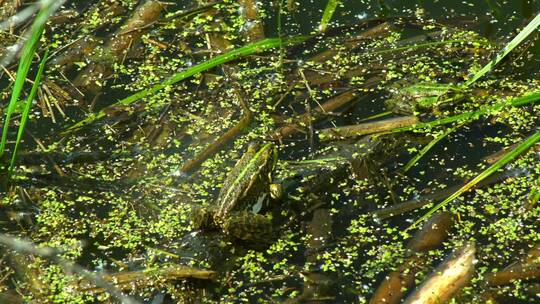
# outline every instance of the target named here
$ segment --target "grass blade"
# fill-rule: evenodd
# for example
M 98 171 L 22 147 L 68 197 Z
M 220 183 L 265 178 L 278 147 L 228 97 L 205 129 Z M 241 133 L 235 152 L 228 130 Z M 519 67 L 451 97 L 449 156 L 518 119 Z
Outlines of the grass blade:
M 27 42 L 23 50 L 23 53 L 19 65 L 10 100 L 6 111 L 6 115 L 2 132 L 2 137 L 0 143 L 0 157 L 4 155 L 7 139 L 7 135 L 10 122 L 12 116 L 14 112 L 21 93 L 25 82 L 26 76 L 29 70 L 35 50 L 36 50 L 38 40 L 43 30 L 43 26 L 35 32 L 34 31 L 31 38 Z
M 457 129 L 457 128 L 461 126 L 463 124 L 459 124 L 459 125 L 449 128 L 446 129 L 443 133 L 436 137 L 417 154 L 404 166 L 403 170 L 406 172 L 412 168 L 427 152 L 441 140 Z
M 322 33 L 326 30 L 328 24 L 332 18 L 333 15 L 340 1 L 338 0 L 328 0 L 328 2 L 324 11 L 323 14 L 320 24 L 319 28 Z
M 478 175 L 458 190 L 441 202 L 431 209 L 424 215 L 410 226 L 406 229 L 409 230 L 413 228 L 423 221 L 428 218 L 434 213 L 441 208 L 445 206 L 465 192 L 472 188 L 481 181 L 492 174 L 517 157 L 539 141 L 540 141 L 540 131 L 538 131 L 525 140 L 519 145 L 515 148 L 508 152 L 499 160 Z
M 65 135 L 72 131 L 96 120 L 104 117 L 108 108 L 120 105 L 129 105 L 149 95 L 157 92 L 168 86 L 188 78 L 196 74 L 200 73 L 217 66 L 231 61 L 240 58 L 288 43 L 296 43 L 304 40 L 307 37 L 299 37 L 290 39 L 271 38 L 262 40 L 231 51 L 227 53 L 217 56 L 195 66 L 184 71 L 178 73 L 158 84 L 129 96 L 97 112 L 90 115 L 86 118 L 76 123 L 64 130 L 61 134 Z
M 11 176 L 13 171 L 16 160 L 17 153 L 21 142 L 24 131 L 29 115 L 30 109 L 40 83 L 42 73 L 43 73 L 45 65 L 48 55 L 48 50 L 47 50 L 41 62 L 32 87 L 29 95 L 25 103 L 25 106 L 22 115 L 19 127 L 15 145 L 12 155 L 9 167 L 8 174 L 8 178 Z
M 526 27 L 505 46 L 496 56 L 496 57 L 487 64 L 480 70 L 473 75 L 469 80 L 465 82 L 464 86 L 469 86 L 475 82 L 487 73 L 507 55 L 511 51 L 531 34 L 540 24 L 540 12 Z
M 502 21 L 503 19 L 503 14 L 501 10 L 501 6 L 497 1 L 491 0 L 485 0 L 486 4 L 489 8 L 490 9 L 492 14 L 495 16 L 498 21 Z
M 11 118 L 14 112 L 24 85 L 25 80 L 31 65 L 33 57 L 37 47 L 46 22 L 53 11 L 61 5 L 64 1 L 42 1 L 41 3 L 42 7 L 35 19 L 30 29 L 29 37 L 24 46 L 18 68 L 16 77 L 12 91 L 11 97 L 6 110 L 6 115 L 2 132 L 2 136 L 0 142 L 0 158 L 4 155 L 7 139 L 8 130 Z

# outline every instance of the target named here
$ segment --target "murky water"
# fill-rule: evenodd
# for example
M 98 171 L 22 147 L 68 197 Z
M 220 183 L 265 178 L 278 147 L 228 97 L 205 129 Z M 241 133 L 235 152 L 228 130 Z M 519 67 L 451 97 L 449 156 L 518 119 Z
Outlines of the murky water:
M 49 109 L 58 116 L 56 123 L 39 108 L 28 130 L 50 149 L 45 153 L 36 142 L 26 141 L 20 161 L 25 167 L 20 170 L 15 188 L 4 199 L 3 230 L 64 251 L 63 256 L 89 268 L 111 272 L 184 264 L 220 271 L 217 281 L 190 280 L 164 284 L 156 291 L 146 287 L 140 299 L 150 303 L 185 301 L 204 302 L 368 303 L 372 297 L 390 273 L 411 259 L 417 284 L 453 252 L 475 241 L 477 261 L 472 283 L 462 292 L 453 293 L 459 303 L 484 302 L 488 299 L 524 304 L 540 300 L 533 291 L 538 279 L 510 284 L 488 286 L 483 281 L 487 274 L 519 260 L 530 248 L 538 245 L 538 206 L 522 209 L 540 173 L 538 154 L 530 153 L 471 195 L 466 195 L 447 208 L 450 219 L 447 235 L 429 250 L 418 250 L 402 232 L 429 209 L 419 209 L 390 217 L 376 215 L 380 210 L 463 184 L 487 167 L 484 158 L 538 130 L 538 107 L 528 106 L 460 126 L 432 148 L 409 172 L 402 170 L 406 163 L 444 129 L 425 130 L 421 133 L 399 133 L 378 138 L 370 136 L 328 141 L 318 136 L 323 129 L 358 124 L 388 110 L 385 103 L 397 89 L 392 85 L 418 81 L 460 82 L 469 75 L 469 67 L 484 64 L 540 10 L 540 5 L 533 1 L 344 1 L 336 10 L 328 32 L 281 50 L 273 50 L 216 68 L 156 93 L 130 107 L 107 108 L 106 117 L 63 137 L 58 132 L 92 112 L 222 52 L 227 39 L 243 39 L 245 28 L 226 18 L 243 11 L 235 2 L 226 1 L 203 18 L 186 21 L 175 28 L 164 20 L 152 24 L 142 46 L 118 61 L 101 90 L 84 89 L 81 97 L 71 84 L 85 67 L 50 70 L 50 77 L 61 84 L 73 99 L 63 105 L 65 117 L 51 105 Z M 279 159 L 273 179 L 283 186 L 284 197 L 272 204 L 255 207 L 273 218 L 275 236 L 267 236 L 271 244 L 232 240 L 217 229 L 201 232 L 191 228 L 191 209 L 213 205 L 226 177 L 251 141 L 279 142 Z M 487 103 L 522 92 L 538 90 L 540 45 L 537 33 L 525 45 L 510 56 L 494 74 L 454 110 L 443 108 L 418 115 L 425 121 L 469 110 L 476 102 Z M 262 4 L 266 37 L 316 34 L 326 1 L 275 1 Z M 220 148 L 194 169 L 182 173 L 183 166 L 217 141 Z M 41 275 L 49 275 L 47 283 L 69 286 L 52 266 L 44 266 Z M 464 41 L 438 48 L 391 50 L 452 39 Z M 107 27 L 91 26 L 91 34 L 105 39 L 120 26 L 118 21 Z M 52 30 L 72 31 L 81 36 L 89 35 L 75 25 L 62 25 Z M 236 127 L 246 116 L 244 101 L 253 112 L 247 127 Z M 13 283 L 8 289 L 20 286 L 37 297 L 39 292 L 24 283 Z M 346 99 L 339 107 L 321 111 L 331 100 Z M 226 141 L 217 140 L 235 127 L 242 130 Z M 56 295 L 54 300 L 76 301 L 78 295 Z M 64 43 L 74 38 L 64 32 L 58 40 Z M 317 117 L 317 121 L 302 120 L 305 113 Z M 86 8 L 79 3 L 68 5 L 83 12 Z M 183 6 L 178 4 L 166 8 L 171 13 Z M 416 288 L 407 285 L 404 298 Z M 442 194 L 431 201 L 440 201 L 451 193 Z

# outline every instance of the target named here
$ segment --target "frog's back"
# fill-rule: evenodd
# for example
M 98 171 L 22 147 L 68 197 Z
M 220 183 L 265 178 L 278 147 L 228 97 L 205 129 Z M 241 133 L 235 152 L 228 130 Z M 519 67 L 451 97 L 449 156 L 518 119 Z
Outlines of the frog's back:
M 261 147 L 254 145 L 250 146 L 246 152 L 233 168 L 227 177 L 216 201 L 217 211 L 216 217 L 221 218 L 225 218 L 230 212 L 242 210 L 248 207 L 247 205 L 255 201 L 262 192 L 265 191 L 270 180 L 270 175 L 273 165 L 273 155 L 275 147 L 273 144 L 266 144 Z

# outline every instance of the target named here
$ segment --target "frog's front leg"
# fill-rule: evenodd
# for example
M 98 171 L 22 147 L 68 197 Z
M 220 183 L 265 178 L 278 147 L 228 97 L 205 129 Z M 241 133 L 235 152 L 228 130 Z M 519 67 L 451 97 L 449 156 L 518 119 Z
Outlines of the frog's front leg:
M 269 210 L 275 202 L 281 202 L 283 197 L 283 189 L 281 184 L 273 183 L 269 183 L 267 189 L 259 195 L 255 201 L 251 206 L 251 212 L 256 214 L 263 210 Z
M 256 242 L 270 243 L 273 238 L 273 230 L 271 220 L 262 215 L 246 211 L 233 212 L 223 223 L 222 226 L 224 232 L 232 237 L 240 240 Z

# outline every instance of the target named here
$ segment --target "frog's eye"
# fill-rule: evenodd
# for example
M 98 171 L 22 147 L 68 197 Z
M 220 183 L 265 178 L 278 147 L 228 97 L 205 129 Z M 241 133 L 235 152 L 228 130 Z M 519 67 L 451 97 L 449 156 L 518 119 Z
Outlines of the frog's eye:
M 281 200 L 281 199 L 283 196 L 283 188 L 281 184 L 271 184 L 269 188 L 270 188 L 270 197 L 275 200 Z

